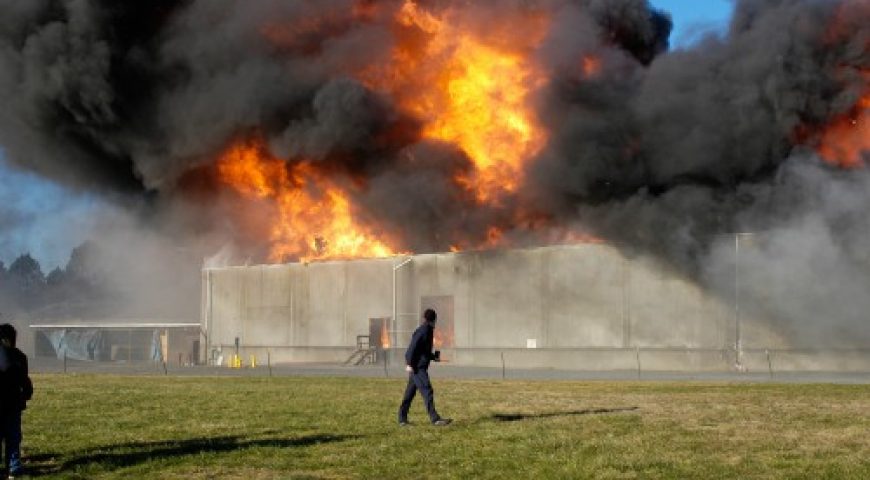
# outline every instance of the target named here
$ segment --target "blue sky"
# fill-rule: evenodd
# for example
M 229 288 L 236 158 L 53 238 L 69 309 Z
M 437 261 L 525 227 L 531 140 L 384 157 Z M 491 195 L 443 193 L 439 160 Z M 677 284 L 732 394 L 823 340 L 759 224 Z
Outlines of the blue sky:
M 0 260 L 8 266 L 19 254 L 30 252 L 40 263 L 45 273 L 57 266 L 65 266 L 72 248 L 83 242 L 91 232 L 87 228 L 89 221 L 100 202 L 93 196 L 69 191 L 34 175 L 12 169 L 6 165 L 2 150 L 0 151 L 0 223 Z
M 100 204 L 99 200 L 89 195 L 69 191 L 32 175 L 12 170 L 6 163 L 0 145 L 0 235 L 0 260 L 8 264 L 21 253 L 30 252 L 42 265 L 46 272 L 57 266 L 64 266 L 72 248 L 84 241 L 91 232 L 87 229 L 88 220 Z M 671 13 L 674 23 L 671 39 L 671 48 L 683 48 L 690 45 L 703 32 L 724 30 L 733 7 L 732 0 L 651 0 L 653 6 Z
M 712 30 L 717 31 L 722 31 L 727 27 L 727 23 L 733 9 L 733 0 L 651 0 L 651 4 L 660 9 L 671 13 L 674 24 L 674 29 L 671 35 L 671 46 L 677 48 L 684 47 L 692 43 L 701 33 Z

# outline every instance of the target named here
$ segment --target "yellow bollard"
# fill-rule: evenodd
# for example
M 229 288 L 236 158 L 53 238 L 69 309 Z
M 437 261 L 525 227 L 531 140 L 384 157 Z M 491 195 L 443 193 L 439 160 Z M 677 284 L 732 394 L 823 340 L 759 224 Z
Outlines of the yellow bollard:
M 241 356 L 239 355 L 234 355 L 234 368 L 238 368 L 237 369 L 241 368 Z
M 254 354 L 250 355 L 250 368 L 256 368 L 256 358 Z

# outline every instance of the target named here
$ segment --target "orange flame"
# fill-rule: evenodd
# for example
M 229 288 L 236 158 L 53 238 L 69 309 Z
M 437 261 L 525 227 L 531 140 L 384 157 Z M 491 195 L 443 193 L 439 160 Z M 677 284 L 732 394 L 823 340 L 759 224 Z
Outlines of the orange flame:
M 444 348 L 454 348 L 454 328 L 452 322 L 445 322 L 441 321 L 439 325 L 434 329 L 433 338 L 433 349 L 438 350 Z
M 856 168 L 865 164 L 864 156 L 870 154 L 870 90 L 868 90 L 848 115 L 842 116 L 826 127 L 822 133 L 818 153 L 829 163 L 845 168 Z
M 385 349 L 390 348 L 391 344 L 390 343 L 390 339 L 388 327 L 389 325 L 387 321 L 383 321 L 381 325 L 380 340 L 381 346 Z
M 582 68 L 584 77 L 588 78 L 592 78 L 597 77 L 600 73 L 602 69 L 602 62 L 600 58 L 596 56 L 592 55 L 588 55 L 583 57 L 582 62 Z
M 444 347 L 445 341 L 445 337 L 444 333 L 440 330 L 436 328 L 433 334 L 433 349 L 439 349 Z
M 860 82 L 859 99 L 849 111 L 835 119 L 821 130 L 817 150 L 820 156 L 828 163 L 843 168 L 857 168 L 863 166 L 870 157 L 870 92 L 870 70 L 862 65 L 841 65 L 838 76 L 855 78 L 851 75 L 857 75 Z M 862 50 L 864 59 L 870 52 L 870 36 L 855 37 L 854 33 L 865 24 L 870 16 L 870 1 L 864 0 L 842 2 L 837 8 L 836 12 L 828 26 L 824 41 L 831 49 L 847 43 Z M 863 47 L 858 43 L 863 41 Z
M 315 170 L 310 164 L 305 162 L 289 165 L 268 155 L 261 146 L 249 142 L 234 145 L 218 161 L 217 170 L 220 180 L 231 187 L 243 197 L 269 201 L 278 212 L 270 231 L 271 250 L 268 258 L 272 261 L 283 261 L 287 259 L 298 259 L 302 261 L 331 258 L 372 257 L 393 256 L 394 250 L 374 233 L 373 229 L 357 223 L 354 219 L 347 193 Z
M 509 29 L 484 35 L 464 26 L 458 11 L 448 10 L 437 16 L 425 10 L 412 0 L 406 0 L 395 19 L 402 29 L 417 31 L 416 39 L 422 34 L 426 40 L 422 47 L 416 42 L 400 43 L 393 54 L 394 65 L 362 73 L 363 80 L 372 88 L 391 91 L 402 107 L 424 121 L 423 137 L 455 144 L 466 153 L 475 165 L 474 171 L 456 179 L 482 202 L 496 202 L 502 193 L 514 192 L 520 187 L 523 165 L 543 147 L 546 137 L 530 105 L 530 94 L 545 81 L 542 70 L 533 64 L 528 53 L 542 38 L 545 25 L 541 18 L 520 19 L 526 28 L 521 37 Z
M 345 31 L 352 22 L 390 19 L 395 45 L 385 61 L 345 66 L 345 73 L 355 77 L 371 89 L 391 97 L 400 110 L 420 120 L 419 134 L 426 139 L 452 144 L 465 153 L 473 166 L 456 174 L 454 181 L 479 203 L 502 207 L 507 196 L 520 190 L 526 165 L 543 149 L 548 136 L 537 118 L 533 103 L 535 93 L 546 83 L 547 71 L 535 61 L 534 52 L 544 38 L 549 24 L 548 14 L 532 6 L 516 9 L 501 9 L 485 24 L 472 3 L 458 7 L 436 2 L 420 4 L 412 0 L 391 7 L 369 0 L 354 0 L 354 9 L 332 9 L 320 17 L 304 18 L 292 24 L 268 24 L 260 32 L 275 48 L 317 53 L 332 32 Z M 286 164 L 254 146 L 236 145 L 223 156 L 218 168 L 221 179 L 245 197 L 273 202 L 277 213 L 274 225 L 270 227 L 271 260 L 339 258 L 392 255 L 397 244 L 375 234 L 375 228 L 354 221 L 348 186 L 327 177 L 309 163 Z M 487 228 L 486 237 L 456 241 L 450 251 L 510 246 L 511 224 L 545 228 L 553 227 L 547 219 L 530 219 L 530 212 L 506 212 L 500 222 Z M 589 53 L 579 64 L 588 79 L 601 73 L 602 59 Z

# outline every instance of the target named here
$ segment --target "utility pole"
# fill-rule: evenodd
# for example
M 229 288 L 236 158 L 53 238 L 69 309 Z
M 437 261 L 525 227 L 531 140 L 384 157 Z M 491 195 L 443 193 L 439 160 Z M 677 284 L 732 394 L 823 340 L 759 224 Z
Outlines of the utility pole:
M 750 237 L 753 233 L 743 232 L 735 233 L 735 261 L 734 265 L 735 277 L 735 291 L 734 296 L 735 302 L 734 306 L 735 344 L 735 366 L 738 371 L 744 371 L 744 367 L 742 361 L 742 343 L 741 322 L 740 299 L 740 241 L 741 237 Z

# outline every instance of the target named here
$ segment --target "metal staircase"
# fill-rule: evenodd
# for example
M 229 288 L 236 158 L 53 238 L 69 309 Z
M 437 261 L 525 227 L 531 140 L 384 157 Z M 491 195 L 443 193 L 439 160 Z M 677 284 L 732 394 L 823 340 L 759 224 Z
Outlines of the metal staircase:
M 361 365 L 374 364 L 377 360 L 377 348 L 376 348 L 370 344 L 370 337 L 367 335 L 358 335 L 357 340 L 356 349 L 343 364 L 346 365 L 353 365 L 357 366 Z

